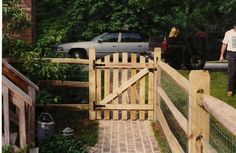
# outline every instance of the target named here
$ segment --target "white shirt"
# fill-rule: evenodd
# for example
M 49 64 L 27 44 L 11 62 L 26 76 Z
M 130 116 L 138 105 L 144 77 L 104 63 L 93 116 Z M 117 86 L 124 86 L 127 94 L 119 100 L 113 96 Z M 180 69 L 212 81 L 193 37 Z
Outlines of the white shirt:
M 236 30 L 234 29 L 232 29 L 226 32 L 223 40 L 222 43 L 227 44 L 227 51 L 231 51 L 236 52 Z

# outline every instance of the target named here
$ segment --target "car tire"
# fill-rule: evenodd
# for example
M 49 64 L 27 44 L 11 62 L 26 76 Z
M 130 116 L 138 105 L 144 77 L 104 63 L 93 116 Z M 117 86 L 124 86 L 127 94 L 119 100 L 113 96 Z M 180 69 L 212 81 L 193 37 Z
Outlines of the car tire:
M 82 55 L 78 52 L 74 52 L 73 55 L 74 58 L 77 58 L 82 59 Z
M 195 54 L 190 57 L 188 62 L 187 63 L 186 67 L 194 70 L 201 69 L 203 69 L 205 65 L 205 61 L 203 57 L 199 55 Z

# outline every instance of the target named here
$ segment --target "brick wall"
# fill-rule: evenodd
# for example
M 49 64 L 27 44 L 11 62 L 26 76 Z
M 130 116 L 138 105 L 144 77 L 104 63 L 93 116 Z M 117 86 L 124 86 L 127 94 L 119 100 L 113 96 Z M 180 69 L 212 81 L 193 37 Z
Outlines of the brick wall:
M 35 18 L 34 9 L 35 11 L 34 6 L 34 0 L 22 0 L 21 3 L 23 3 L 20 5 L 21 9 L 22 7 L 24 11 L 28 14 L 29 20 L 32 26 L 29 28 L 23 31 L 20 35 L 20 39 L 21 39 L 28 42 L 32 44 L 34 44 L 35 34 Z

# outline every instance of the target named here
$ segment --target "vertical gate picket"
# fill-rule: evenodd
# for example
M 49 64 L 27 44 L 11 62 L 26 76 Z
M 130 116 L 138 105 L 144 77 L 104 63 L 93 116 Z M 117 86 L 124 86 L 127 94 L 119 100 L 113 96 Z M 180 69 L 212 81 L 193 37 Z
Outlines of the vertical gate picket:
M 140 93 L 140 100 L 139 104 L 145 104 L 145 77 L 143 77 L 140 81 L 140 91 L 139 89 Z M 145 120 L 145 111 L 140 111 L 139 114 L 139 119 L 141 120 Z M 141 56 L 140 57 L 140 63 L 145 63 L 145 57 Z
M 102 83 L 101 79 L 102 75 L 101 77 L 101 69 L 99 68 L 100 69 L 96 69 L 96 102 L 102 101 L 101 100 L 101 90 L 102 84 L 101 81 Z M 102 110 L 101 112 L 101 110 L 97 110 L 96 113 L 97 119 L 101 119 Z M 98 60 L 97 61 L 97 62 L 101 62 L 101 59 L 100 59 Z
M 128 78 L 128 70 L 129 69 L 125 68 L 122 70 L 122 76 L 121 83 L 127 80 Z M 128 92 L 127 90 L 123 92 L 122 95 L 122 104 L 126 105 L 127 104 L 128 96 Z M 127 53 L 123 53 L 122 56 L 122 63 L 126 64 L 127 62 L 128 64 L 128 55 Z M 127 110 L 122 110 L 122 120 L 127 120 Z
M 136 104 L 136 83 L 132 85 L 131 88 L 131 104 Z M 137 60 L 137 55 L 135 54 L 131 54 L 131 62 L 132 64 L 136 64 Z M 131 120 L 136 120 L 137 118 L 137 112 L 134 110 L 132 110 L 131 113 Z M 131 77 L 135 75 L 137 71 L 136 71 L 135 67 L 134 69 L 131 69 Z
M 119 87 L 119 70 L 118 68 L 114 68 L 113 71 L 113 91 Z M 119 55 L 120 54 L 116 53 L 114 54 L 113 55 L 113 63 L 118 63 L 119 61 Z M 118 112 L 118 110 L 113 110 L 113 119 L 115 119 L 115 120 L 119 119 Z M 113 104 L 118 104 L 118 97 L 117 97 L 113 100 Z
M 146 120 L 144 119 L 153 120 L 154 118 L 154 110 L 152 107 L 154 104 L 154 99 L 156 99 L 154 93 L 155 88 L 154 80 L 154 71 L 147 71 L 155 65 L 152 59 L 147 60 L 145 56 L 139 56 L 136 54 L 130 54 L 131 60 L 132 61 L 128 61 L 129 53 L 122 53 L 121 55 L 118 53 L 114 53 L 116 54 L 106 56 L 102 59 L 96 61 L 97 65 L 94 64 L 94 60 L 90 62 L 90 66 L 89 67 L 91 71 L 90 74 L 90 90 L 92 94 L 90 94 L 90 119 L 96 115 L 96 119 L 104 119 L 108 120 L 112 119 L 116 120 L 120 119 L 125 120 L 129 119 L 134 120 L 140 119 L 141 120 Z M 97 108 L 94 115 L 93 113 L 91 105 L 94 100 L 97 104 L 104 107 Z M 122 57 L 122 60 L 119 60 L 119 57 Z M 94 59 L 95 55 L 92 55 Z M 94 70 L 94 65 L 96 68 Z
M 153 99 L 154 101 L 153 96 L 153 91 L 154 93 L 153 88 L 153 82 L 154 84 L 153 79 L 153 75 L 154 77 L 153 72 L 150 71 L 148 74 L 148 104 L 152 105 L 153 103 Z M 148 111 L 148 120 L 153 120 L 153 111 Z M 150 58 L 149 60 L 149 63 L 152 64 L 153 64 L 153 62 Z
M 104 94 L 105 92 L 104 96 L 105 95 L 104 97 L 108 96 L 110 93 L 110 69 L 105 69 L 104 78 Z M 104 110 L 104 119 L 105 119 L 109 120 L 110 118 L 110 110 Z M 106 56 L 105 57 L 105 63 L 109 64 L 110 62 L 110 55 Z

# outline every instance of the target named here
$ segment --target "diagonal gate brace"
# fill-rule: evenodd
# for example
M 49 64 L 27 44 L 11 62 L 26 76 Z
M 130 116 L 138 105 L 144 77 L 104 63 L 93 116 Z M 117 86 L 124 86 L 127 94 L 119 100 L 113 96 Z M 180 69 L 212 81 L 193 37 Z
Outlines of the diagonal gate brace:
M 146 75 L 150 70 L 148 68 L 144 68 L 144 69 L 140 71 L 140 72 L 135 75 L 130 79 L 124 82 L 119 88 L 115 90 L 109 95 L 101 101 L 100 100 L 99 105 L 104 105 L 106 104 L 115 98 L 124 91 L 136 82 Z

